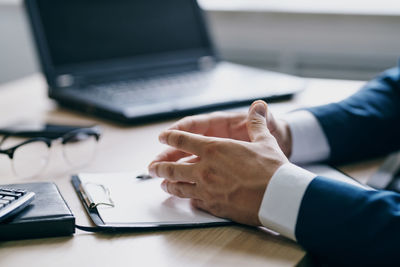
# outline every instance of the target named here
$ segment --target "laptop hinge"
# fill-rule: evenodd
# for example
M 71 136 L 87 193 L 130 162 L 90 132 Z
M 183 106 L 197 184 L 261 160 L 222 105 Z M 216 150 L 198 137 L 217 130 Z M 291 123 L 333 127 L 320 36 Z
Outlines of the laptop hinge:
M 64 88 L 71 87 L 75 85 L 76 85 L 76 79 L 73 75 L 69 74 L 61 74 L 63 75 L 58 75 L 56 78 L 56 86 L 59 88 Z
M 199 70 L 205 71 L 210 70 L 215 67 L 215 66 L 217 62 L 215 58 L 211 56 L 203 56 L 205 57 L 200 57 L 198 60 L 198 64 Z
M 211 69 L 215 67 L 217 61 L 214 57 L 210 56 L 205 56 L 198 58 L 197 63 L 193 64 L 178 65 L 173 68 L 169 67 L 158 68 L 142 70 L 136 70 L 122 71 L 98 74 L 82 75 L 65 74 L 61 74 L 56 77 L 56 88 L 66 88 L 80 86 L 84 86 L 85 84 L 89 84 L 105 82 L 120 80 L 131 79 L 135 77 L 140 77 L 149 75 L 151 73 L 156 73 L 160 74 L 174 70 L 177 72 L 181 72 L 184 70 L 197 69 L 202 71 L 206 71 Z M 188 67 L 191 65 L 193 67 Z

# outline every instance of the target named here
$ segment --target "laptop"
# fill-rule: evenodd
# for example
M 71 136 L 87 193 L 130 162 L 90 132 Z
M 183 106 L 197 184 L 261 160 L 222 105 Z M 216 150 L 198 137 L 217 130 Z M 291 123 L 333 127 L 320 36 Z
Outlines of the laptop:
M 28 14 L 42 69 L 47 81 L 49 97 L 56 100 L 60 105 L 115 121 L 126 123 L 141 123 L 173 117 L 248 104 L 257 99 L 264 99 L 268 101 L 286 99 L 303 88 L 304 84 L 300 78 L 266 71 L 220 60 L 212 44 L 201 9 L 195 0 L 25 0 L 25 6 Z

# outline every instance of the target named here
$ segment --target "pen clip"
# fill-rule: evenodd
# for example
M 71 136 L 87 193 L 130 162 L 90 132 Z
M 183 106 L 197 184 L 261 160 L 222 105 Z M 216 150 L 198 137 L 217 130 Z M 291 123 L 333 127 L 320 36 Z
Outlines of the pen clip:
M 110 190 L 105 186 L 101 184 L 87 182 L 89 183 L 81 184 L 80 185 L 80 191 L 83 198 L 85 202 L 89 209 L 94 209 L 102 205 L 111 207 L 115 207 L 115 205 L 110 195 Z M 107 201 L 96 201 L 93 197 L 88 188 L 88 186 L 94 186 L 100 188 L 102 193 L 105 197 Z

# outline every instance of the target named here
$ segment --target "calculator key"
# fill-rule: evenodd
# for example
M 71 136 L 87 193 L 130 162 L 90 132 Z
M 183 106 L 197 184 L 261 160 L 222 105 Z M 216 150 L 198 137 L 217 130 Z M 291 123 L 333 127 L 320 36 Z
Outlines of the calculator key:
M 1 191 L 9 192 L 13 192 L 13 190 L 11 189 L 6 188 L 2 188 Z
M 4 195 L 3 200 L 7 200 L 12 201 L 16 199 L 16 197 L 12 196 L 5 196 Z
M 1 192 L 0 190 L 0 195 L 7 196 L 15 197 L 19 197 L 23 194 L 20 193 L 10 192 Z
M 0 223 L 19 212 L 32 202 L 33 198 L 34 200 L 35 193 L 31 192 L 28 192 L 24 190 L 12 190 L 8 188 L 0 188 L 0 191 L 4 194 L 0 200 Z
M 0 194 L 3 193 L 21 194 L 24 194 L 28 191 L 24 190 L 18 189 L 0 188 Z

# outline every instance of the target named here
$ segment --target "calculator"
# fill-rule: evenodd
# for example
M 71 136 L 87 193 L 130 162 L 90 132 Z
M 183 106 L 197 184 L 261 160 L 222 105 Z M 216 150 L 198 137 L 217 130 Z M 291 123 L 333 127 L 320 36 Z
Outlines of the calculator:
M 35 196 L 35 193 L 24 190 L 12 188 L 6 188 L 0 187 L 0 223 L 6 219 L 16 214 L 21 211 L 32 202 Z

